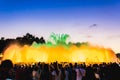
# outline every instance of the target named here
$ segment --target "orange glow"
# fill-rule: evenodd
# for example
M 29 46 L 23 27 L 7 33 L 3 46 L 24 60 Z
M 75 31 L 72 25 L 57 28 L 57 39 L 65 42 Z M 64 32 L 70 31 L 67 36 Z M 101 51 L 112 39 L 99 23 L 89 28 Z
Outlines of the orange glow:
M 85 45 L 78 47 L 74 46 L 74 45 L 68 48 L 62 47 L 64 46 L 48 47 L 43 45 L 38 48 L 33 48 L 35 47 L 25 45 L 24 47 L 21 47 L 17 45 L 12 45 L 10 46 L 4 51 L 3 60 L 8 59 L 12 60 L 14 64 L 15 63 L 22 62 L 26 63 L 33 62 L 52 62 L 56 61 L 61 62 L 117 62 L 117 59 L 115 53 L 110 49 L 106 49 L 101 47 L 91 46 L 85 46 Z

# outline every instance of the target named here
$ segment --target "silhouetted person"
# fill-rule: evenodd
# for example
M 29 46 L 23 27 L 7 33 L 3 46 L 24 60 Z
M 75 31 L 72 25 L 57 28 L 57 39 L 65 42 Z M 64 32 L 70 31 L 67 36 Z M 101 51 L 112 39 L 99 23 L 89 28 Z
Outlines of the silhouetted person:
M 3 61 L 2 62 L 0 68 L 0 80 L 13 79 L 14 79 L 13 66 L 13 64 L 11 60 L 5 60 Z
M 108 76 L 109 74 L 109 80 L 120 80 L 120 68 L 118 64 L 114 63 L 112 64 L 110 64 L 109 67 L 109 71 Z
M 43 67 L 43 69 L 40 76 L 40 80 L 50 80 L 50 77 L 49 66 L 48 64 L 44 64 Z
M 95 76 L 94 71 L 91 66 L 88 66 L 86 69 L 85 80 L 96 80 Z

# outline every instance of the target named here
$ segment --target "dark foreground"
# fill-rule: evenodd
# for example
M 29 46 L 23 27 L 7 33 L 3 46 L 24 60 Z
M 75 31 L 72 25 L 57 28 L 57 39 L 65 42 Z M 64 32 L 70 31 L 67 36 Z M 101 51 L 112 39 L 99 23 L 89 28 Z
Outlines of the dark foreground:
M 55 62 L 51 63 L 42 63 L 38 62 L 40 63 L 28 64 L 15 64 L 14 66 L 10 60 L 5 60 L 4 62 L 3 60 L 0 66 L 0 80 L 120 80 L 120 66 L 119 66 L 120 64 L 116 63 L 107 63 L 95 64 L 91 64 L 87 65 L 84 63 L 79 64 L 77 63 L 71 64 L 73 63 L 59 63 Z

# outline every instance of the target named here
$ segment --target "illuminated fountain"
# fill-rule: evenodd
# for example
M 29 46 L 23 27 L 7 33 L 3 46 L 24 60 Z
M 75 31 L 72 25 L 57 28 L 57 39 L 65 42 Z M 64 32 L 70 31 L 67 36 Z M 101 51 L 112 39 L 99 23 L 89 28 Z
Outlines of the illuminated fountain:
M 92 46 L 88 44 L 82 44 L 79 46 L 78 46 L 74 44 L 66 44 L 65 42 L 66 40 L 69 36 L 65 34 L 63 35 L 57 35 L 56 37 L 56 34 L 52 34 L 51 37 L 53 40 L 54 38 L 54 44 L 53 44 L 50 42 L 49 42 L 45 44 L 38 44 L 34 42 L 31 46 L 26 45 L 22 46 L 22 47 L 16 44 L 11 45 L 4 51 L 3 60 L 8 59 L 12 60 L 14 64 L 15 63 L 24 62 L 24 63 L 35 62 L 52 62 L 56 61 L 61 62 L 89 62 L 87 63 L 91 62 L 95 63 L 102 62 L 117 62 L 118 59 L 117 58 L 115 54 L 111 49 L 107 49 L 102 47 Z

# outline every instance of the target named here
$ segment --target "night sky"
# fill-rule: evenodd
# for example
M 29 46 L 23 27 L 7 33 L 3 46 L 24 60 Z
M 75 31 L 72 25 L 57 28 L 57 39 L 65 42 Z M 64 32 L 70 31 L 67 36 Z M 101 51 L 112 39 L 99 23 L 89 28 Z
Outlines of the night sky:
M 116 53 L 120 51 L 120 0 L 0 0 L 0 37 L 11 38 L 16 38 L 16 37 L 25 35 L 28 32 L 34 35 L 39 37 L 43 36 L 47 40 L 49 36 L 52 32 L 57 33 L 61 33 L 59 34 L 65 33 L 70 35 L 70 41 L 75 42 L 85 42 L 87 41 L 92 43 L 95 45 L 103 46 L 108 48 L 112 48 Z

